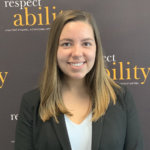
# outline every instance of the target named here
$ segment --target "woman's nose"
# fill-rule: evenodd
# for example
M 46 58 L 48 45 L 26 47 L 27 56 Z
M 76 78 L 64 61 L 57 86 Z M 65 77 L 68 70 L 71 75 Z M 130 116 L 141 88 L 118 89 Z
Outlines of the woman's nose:
M 82 57 L 83 54 L 81 46 L 77 45 L 74 45 L 73 49 L 72 47 L 72 57 L 75 58 Z

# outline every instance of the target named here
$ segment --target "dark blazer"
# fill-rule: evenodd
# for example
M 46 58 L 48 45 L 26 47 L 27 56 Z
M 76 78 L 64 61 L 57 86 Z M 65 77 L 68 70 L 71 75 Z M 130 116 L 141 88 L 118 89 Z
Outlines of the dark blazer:
M 143 150 L 142 139 L 136 109 L 132 97 L 125 87 L 124 90 L 125 91 L 117 93 L 117 102 L 114 106 L 111 101 L 108 108 L 104 116 L 97 121 L 92 123 L 92 150 Z M 58 125 L 52 117 L 47 122 L 43 123 L 39 116 L 38 112 L 40 100 L 40 93 L 38 88 L 27 93 L 23 96 L 20 108 L 19 116 L 16 127 L 15 150 L 71 150 L 71 146 L 69 140 L 63 114 L 60 114 L 58 118 L 60 123 Z

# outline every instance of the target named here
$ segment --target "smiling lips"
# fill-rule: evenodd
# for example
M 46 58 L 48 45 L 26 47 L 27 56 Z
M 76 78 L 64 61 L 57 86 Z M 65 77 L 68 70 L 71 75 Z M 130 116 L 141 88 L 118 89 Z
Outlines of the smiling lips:
M 72 65 L 70 66 L 74 66 L 77 67 L 81 66 L 85 63 L 87 62 L 69 62 L 68 63 Z

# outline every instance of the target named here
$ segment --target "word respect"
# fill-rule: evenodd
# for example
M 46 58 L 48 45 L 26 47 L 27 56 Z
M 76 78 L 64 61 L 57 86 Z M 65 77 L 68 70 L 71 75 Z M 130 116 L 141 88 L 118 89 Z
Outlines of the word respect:
M 25 0 L 27 1 L 23 0 L 12 0 L 8 1 L 4 1 L 5 5 L 5 7 L 17 7 L 21 9 L 23 9 L 25 7 L 34 7 L 41 6 L 41 0 Z

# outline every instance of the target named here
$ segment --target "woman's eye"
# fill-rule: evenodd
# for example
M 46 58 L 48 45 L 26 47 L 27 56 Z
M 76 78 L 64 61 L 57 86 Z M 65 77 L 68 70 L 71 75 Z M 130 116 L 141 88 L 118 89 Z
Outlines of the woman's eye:
M 65 42 L 66 43 L 62 43 L 61 46 L 64 47 L 70 47 L 71 45 L 71 43 Z
M 88 47 L 92 45 L 90 42 L 84 42 L 83 45 L 84 46 Z

